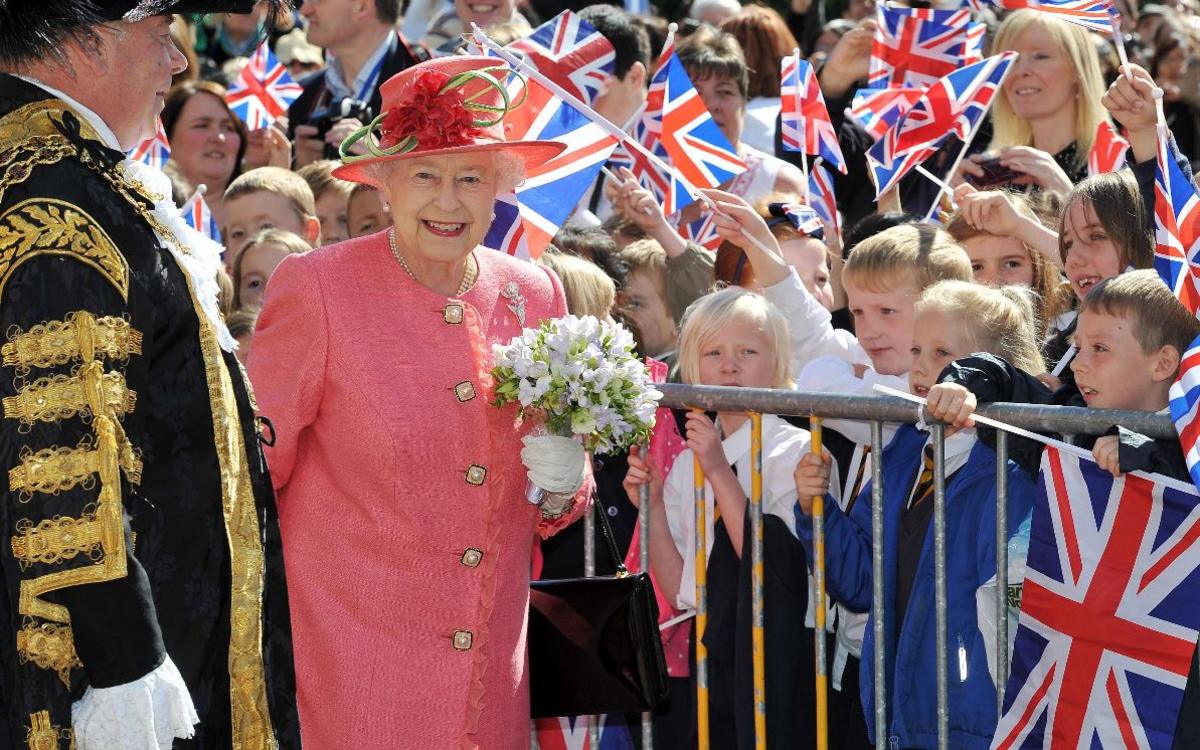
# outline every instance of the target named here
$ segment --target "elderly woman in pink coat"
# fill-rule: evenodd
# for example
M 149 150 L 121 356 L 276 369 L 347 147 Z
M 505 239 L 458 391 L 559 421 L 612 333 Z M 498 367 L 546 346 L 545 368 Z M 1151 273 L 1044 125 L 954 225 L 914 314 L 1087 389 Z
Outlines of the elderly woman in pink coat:
M 393 225 L 384 231 L 286 259 L 272 276 L 249 364 L 261 414 L 271 421 L 276 438 L 267 455 L 278 499 L 291 599 L 298 696 L 304 745 L 308 750 L 501 749 L 528 747 L 529 721 L 525 639 L 532 545 L 586 510 L 583 449 L 565 438 L 528 438 L 524 456 L 514 408 L 492 407 L 491 347 L 548 318 L 567 314 L 562 286 L 552 272 L 478 245 L 490 225 L 496 193 L 514 188 L 525 172 L 558 154 L 559 143 L 504 141 L 503 117 L 511 105 L 501 93 L 506 71 L 496 59 L 452 56 L 412 67 L 383 84 L 383 115 L 350 140 L 368 140 L 368 157 L 346 157 L 336 176 L 378 186 L 391 208 Z M 526 492 L 530 482 L 548 493 Z

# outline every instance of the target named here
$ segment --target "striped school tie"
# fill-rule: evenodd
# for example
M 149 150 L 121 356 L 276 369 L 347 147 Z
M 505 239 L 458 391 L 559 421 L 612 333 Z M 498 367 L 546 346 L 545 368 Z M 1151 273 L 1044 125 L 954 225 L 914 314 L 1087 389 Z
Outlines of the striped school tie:
M 922 454 L 922 466 L 921 471 L 917 479 L 912 497 L 908 506 L 910 509 L 915 507 L 928 498 L 932 496 L 934 489 L 934 462 L 932 445 L 925 445 Z

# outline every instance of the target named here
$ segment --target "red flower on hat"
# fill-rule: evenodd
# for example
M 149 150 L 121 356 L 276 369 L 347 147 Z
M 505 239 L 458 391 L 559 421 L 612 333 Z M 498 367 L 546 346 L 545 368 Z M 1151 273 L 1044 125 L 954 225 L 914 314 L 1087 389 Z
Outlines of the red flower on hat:
M 443 93 L 443 88 L 450 79 L 447 74 L 437 71 L 427 71 L 414 80 L 408 104 L 391 109 L 380 125 L 380 146 L 386 149 L 412 136 L 422 150 L 470 145 L 481 132 L 475 125 L 475 119 L 464 105 L 462 88 L 456 87 Z

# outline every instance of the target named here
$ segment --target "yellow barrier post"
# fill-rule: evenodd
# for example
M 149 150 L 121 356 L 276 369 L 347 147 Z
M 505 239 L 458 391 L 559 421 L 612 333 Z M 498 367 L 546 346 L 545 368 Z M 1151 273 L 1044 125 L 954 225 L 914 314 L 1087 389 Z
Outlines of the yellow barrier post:
M 749 416 L 751 424 L 751 495 L 749 500 L 751 529 L 752 641 L 755 741 L 756 750 L 765 750 L 767 743 L 765 691 L 765 657 L 763 595 L 763 489 L 762 474 L 763 470 L 762 419 L 761 414 L 751 412 Z
M 698 750 L 709 750 L 710 737 L 707 662 L 707 652 L 703 640 L 707 624 L 707 538 L 705 476 L 698 457 L 693 454 L 693 489 L 695 509 L 695 569 L 696 607 L 694 637 L 696 660 L 696 706 L 698 741 Z
M 828 687 L 826 641 L 826 612 L 824 514 L 824 495 L 814 495 L 812 509 L 814 548 L 814 582 L 815 588 L 814 601 L 815 613 L 816 709 L 817 750 L 828 750 Z M 822 418 L 810 417 L 811 452 L 819 457 L 822 455 Z

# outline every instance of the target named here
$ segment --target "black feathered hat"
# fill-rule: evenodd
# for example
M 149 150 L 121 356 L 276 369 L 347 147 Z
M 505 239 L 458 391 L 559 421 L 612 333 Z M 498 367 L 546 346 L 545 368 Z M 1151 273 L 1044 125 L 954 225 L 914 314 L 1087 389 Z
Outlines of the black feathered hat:
M 135 22 L 152 16 L 176 13 L 250 13 L 256 5 L 255 0 L 0 0 L 0 67 L 13 68 L 33 59 L 60 58 L 61 43 L 70 38 L 95 43 L 94 26 L 103 22 L 122 21 Z M 291 3 L 287 0 L 262 0 L 268 7 L 268 29 Z

